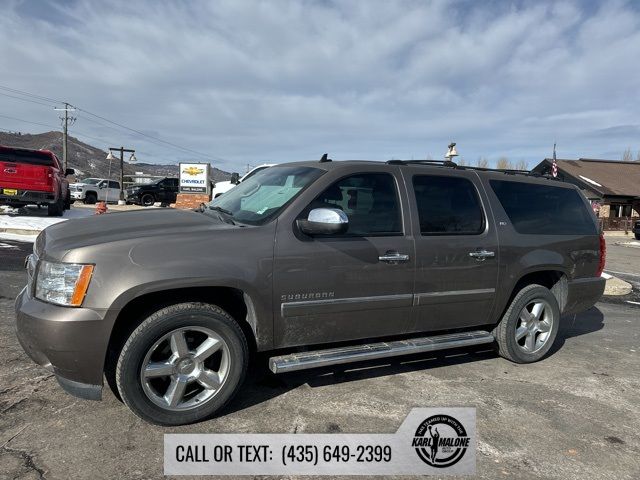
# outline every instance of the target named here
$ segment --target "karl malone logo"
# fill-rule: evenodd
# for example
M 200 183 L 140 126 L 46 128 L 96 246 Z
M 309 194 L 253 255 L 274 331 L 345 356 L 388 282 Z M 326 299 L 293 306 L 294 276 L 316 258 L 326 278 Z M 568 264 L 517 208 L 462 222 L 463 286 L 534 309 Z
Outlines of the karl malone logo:
M 417 429 L 413 439 L 412 444 L 420 458 L 427 464 L 433 467 L 442 468 L 450 467 L 460 461 L 465 454 L 470 444 L 470 440 L 463 425 L 453 417 L 446 415 L 436 415 L 428 418 L 421 423 Z

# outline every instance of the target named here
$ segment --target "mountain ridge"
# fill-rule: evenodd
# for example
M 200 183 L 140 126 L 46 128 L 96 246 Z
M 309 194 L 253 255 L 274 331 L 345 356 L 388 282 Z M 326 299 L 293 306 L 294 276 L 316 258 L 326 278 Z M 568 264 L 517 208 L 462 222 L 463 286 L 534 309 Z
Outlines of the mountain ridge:
M 75 178 L 86 178 L 93 177 L 119 180 L 119 161 L 110 162 L 106 160 L 107 152 L 82 141 L 75 137 L 68 135 L 68 167 L 76 170 Z M 45 149 L 54 152 L 62 162 L 62 133 L 57 131 L 51 131 L 37 134 L 18 132 L 0 132 L 0 145 L 32 149 Z M 176 164 L 156 164 L 143 162 L 129 163 L 125 161 L 124 170 L 125 175 L 130 175 L 140 171 L 147 175 L 162 176 L 169 176 L 178 177 L 180 167 Z M 212 166 L 212 176 L 214 181 L 228 180 L 232 174 Z

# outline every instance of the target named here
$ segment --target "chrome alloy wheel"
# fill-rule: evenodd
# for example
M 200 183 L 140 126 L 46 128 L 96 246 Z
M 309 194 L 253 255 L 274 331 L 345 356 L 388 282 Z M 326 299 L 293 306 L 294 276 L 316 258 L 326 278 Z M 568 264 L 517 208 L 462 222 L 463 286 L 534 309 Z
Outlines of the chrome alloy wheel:
M 516 325 L 515 334 L 516 343 L 521 350 L 527 353 L 534 353 L 541 349 L 546 343 L 550 336 L 554 321 L 552 309 L 546 300 L 540 299 L 534 299 L 525 306 L 520 312 L 518 321 Z
M 174 411 L 182 411 L 200 407 L 215 396 L 220 390 L 228 376 L 230 357 L 229 347 L 220 335 L 207 328 L 194 326 L 180 328 L 169 332 L 154 343 L 145 356 L 140 372 L 140 379 L 144 392 L 153 403 L 164 409 Z

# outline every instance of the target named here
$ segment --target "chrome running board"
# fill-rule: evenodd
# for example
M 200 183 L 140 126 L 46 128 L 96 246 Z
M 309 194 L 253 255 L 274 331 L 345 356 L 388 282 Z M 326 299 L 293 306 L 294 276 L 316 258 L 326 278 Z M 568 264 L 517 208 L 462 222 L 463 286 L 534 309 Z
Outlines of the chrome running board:
M 269 368 L 274 373 L 282 373 L 324 366 L 334 365 L 417 353 L 428 352 L 452 348 L 492 343 L 495 339 L 491 333 L 484 331 L 467 332 L 376 343 L 313 351 L 295 353 L 287 355 L 271 357 L 269 361 Z

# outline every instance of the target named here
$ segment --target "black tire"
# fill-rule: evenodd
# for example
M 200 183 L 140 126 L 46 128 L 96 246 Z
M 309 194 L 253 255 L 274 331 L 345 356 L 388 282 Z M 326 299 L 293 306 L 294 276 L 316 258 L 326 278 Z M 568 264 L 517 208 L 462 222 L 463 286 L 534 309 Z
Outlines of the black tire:
M 72 202 L 71 199 L 70 192 L 71 191 L 67 190 L 67 196 L 64 203 L 64 210 L 70 210 Z
M 141 323 L 132 333 L 120 351 L 115 374 L 116 384 L 122 400 L 137 416 L 151 423 L 161 425 L 184 425 L 204 420 L 223 408 L 234 396 L 244 380 L 249 359 L 249 351 L 247 341 L 238 323 L 225 311 L 214 305 L 203 303 L 190 302 L 170 306 L 157 311 Z M 152 401 L 144 390 L 141 374 L 146 355 L 158 340 L 177 329 L 189 327 L 210 329 L 223 339 L 228 351 L 228 369 L 224 380 L 213 396 L 200 404 L 187 410 L 177 411 L 163 408 Z
M 146 193 L 148 194 L 144 194 L 141 198 L 141 204 L 146 207 L 152 206 L 155 202 L 155 200 L 154 195 Z
M 61 197 L 57 202 L 53 203 L 47 205 L 47 215 L 50 216 L 62 216 L 64 212 L 64 201 Z
M 556 338 L 560 321 L 560 312 L 557 300 L 551 291 L 544 286 L 533 284 L 523 288 L 516 294 L 501 320 L 493 332 L 498 345 L 498 351 L 501 356 L 515 363 L 530 363 L 540 360 L 549 352 Z M 548 314 L 551 319 L 551 325 L 544 343 L 537 349 L 528 352 L 524 350 L 524 346 L 516 338 L 516 329 L 521 322 L 520 316 L 524 309 L 536 301 L 538 301 L 545 304 L 545 313 L 548 305 Z M 541 333 L 533 333 L 533 339 L 540 338 Z M 528 341 L 524 337 L 524 342 Z
M 90 205 L 96 204 L 97 200 L 97 196 L 96 193 L 92 192 L 87 192 L 85 195 L 84 203 L 87 204 L 92 204 Z

